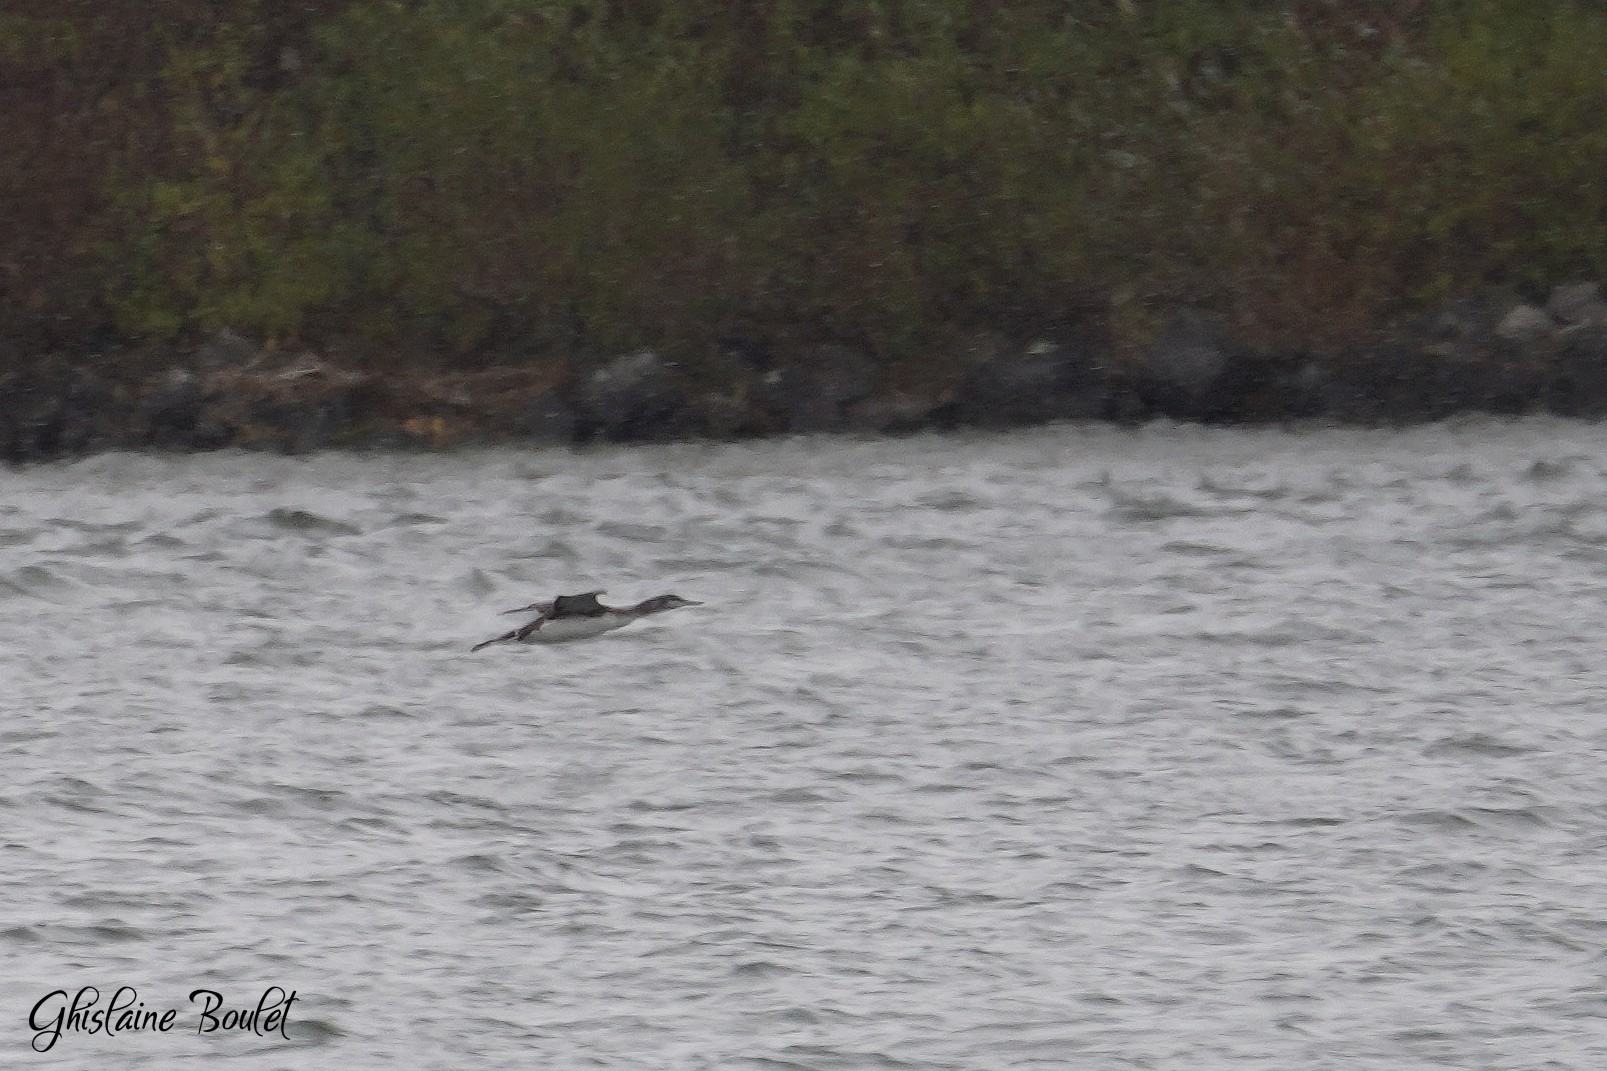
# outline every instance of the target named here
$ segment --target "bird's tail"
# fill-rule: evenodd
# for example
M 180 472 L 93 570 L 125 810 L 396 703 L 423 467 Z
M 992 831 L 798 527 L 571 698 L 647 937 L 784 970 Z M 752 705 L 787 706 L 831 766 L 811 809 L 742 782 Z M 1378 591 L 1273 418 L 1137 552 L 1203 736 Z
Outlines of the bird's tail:
M 482 649 L 489 646 L 501 643 L 516 641 L 518 633 L 517 630 L 514 630 L 474 645 L 471 649 L 471 653 L 477 652 Z

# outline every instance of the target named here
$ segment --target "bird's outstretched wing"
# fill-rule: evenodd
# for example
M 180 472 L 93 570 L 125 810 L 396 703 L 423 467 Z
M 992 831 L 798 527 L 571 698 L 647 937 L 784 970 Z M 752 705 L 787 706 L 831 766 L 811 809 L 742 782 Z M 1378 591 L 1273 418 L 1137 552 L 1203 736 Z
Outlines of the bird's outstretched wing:
M 471 647 L 471 653 L 477 652 L 482 649 L 489 646 L 501 643 L 517 641 L 521 630 L 514 630 L 479 643 Z
M 534 613 L 544 617 L 553 616 L 555 611 L 582 614 L 600 612 L 601 608 L 597 601 L 597 597 L 607 593 L 603 589 L 576 595 L 561 595 L 551 600 L 538 601 L 524 606 L 504 611 L 503 614 Z

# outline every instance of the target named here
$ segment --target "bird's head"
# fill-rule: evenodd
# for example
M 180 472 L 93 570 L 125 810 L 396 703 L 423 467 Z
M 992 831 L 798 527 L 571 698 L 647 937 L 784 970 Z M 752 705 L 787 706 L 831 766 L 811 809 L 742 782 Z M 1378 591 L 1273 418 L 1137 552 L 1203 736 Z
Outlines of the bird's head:
M 640 607 L 643 613 L 648 614 L 662 612 L 682 607 L 703 605 L 701 602 L 685 599 L 675 594 L 665 594 L 646 600 Z

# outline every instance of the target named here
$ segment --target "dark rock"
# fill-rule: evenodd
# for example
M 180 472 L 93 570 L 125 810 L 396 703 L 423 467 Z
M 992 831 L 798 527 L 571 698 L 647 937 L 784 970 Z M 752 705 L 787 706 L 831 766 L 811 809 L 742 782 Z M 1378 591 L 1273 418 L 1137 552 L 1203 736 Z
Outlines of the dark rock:
M 1345 353 L 1332 360 L 1311 360 L 1300 372 L 1298 381 L 1311 400 L 1310 408 L 1316 414 L 1336 421 L 1368 423 L 1379 418 L 1373 392 L 1368 389 L 1366 373 L 1362 366 L 1364 361 L 1372 363 L 1365 354 Z
M 1147 370 L 1158 381 L 1195 395 L 1203 394 L 1221 377 L 1228 363 L 1228 356 L 1219 333 L 1204 316 L 1194 310 L 1184 309 L 1175 313 L 1162 330 L 1150 351 Z
M 1235 410 L 1235 398 L 1226 381 L 1233 357 L 1222 333 L 1201 314 L 1193 309 L 1182 309 L 1172 315 L 1139 363 L 1137 390 L 1150 409 L 1164 415 L 1187 420 L 1221 419 Z
M 128 441 L 127 428 L 132 407 L 125 395 L 101 375 L 87 368 L 75 369 L 70 383 L 57 404 L 55 416 L 60 428 L 60 447 L 63 453 L 74 454 L 115 447 Z
M 1319 374 L 1312 362 L 1300 360 L 1296 355 L 1242 353 L 1233 358 L 1212 387 L 1214 396 L 1206 419 L 1228 422 L 1253 423 L 1317 416 L 1322 412 Z
M 1559 285 L 1553 289 L 1546 304 L 1546 310 L 1555 320 L 1564 325 L 1607 324 L 1607 301 L 1603 300 L 1600 284 L 1594 281 Z
M 241 445 L 301 453 L 338 445 L 356 444 L 358 427 L 370 430 L 389 418 L 384 404 L 391 393 L 390 382 L 327 365 L 306 354 L 294 365 L 276 369 L 258 367 L 215 370 L 203 381 L 208 405 L 193 435 L 199 448 L 215 447 L 222 436 Z
M 1452 404 L 1458 409 L 1504 414 L 1519 414 L 1535 408 L 1540 402 L 1546 383 L 1545 365 L 1533 359 L 1531 353 L 1497 352 L 1493 358 L 1460 368 L 1453 366 L 1446 369 L 1447 379 L 1456 386 L 1450 393 Z
M 196 350 L 196 360 L 202 367 L 210 369 L 245 366 L 260 357 L 260 349 L 241 335 L 225 327 L 218 331 Z
M 1281 412 L 1276 415 L 1281 419 L 1297 419 L 1331 415 L 1329 372 L 1323 363 L 1315 359 L 1308 358 L 1297 362 L 1290 362 L 1278 376 L 1278 389 L 1285 403 Z
M 352 423 L 351 412 L 344 398 L 338 396 L 324 399 L 308 398 L 261 398 L 250 406 L 249 415 L 251 424 L 265 432 L 267 443 L 290 454 L 307 453 L 332 445 Z
M 1544 392 L 1545 405 L 1553 411 L 1568 416 L 1599 416 L 1607 414 L 1607 323 L 1584 324 L 1568 334 L 1553 364 Z
M 139 406 L 139 414 L 145 423 L 148 440 L 153 444 L 167 446 L 183 446 L 200 419 L 205 399 L 200 379 L 188 369 L 172 368 L 147 386 Z
M 1553 321 L 1545 311 L 1515 301 L 1506 293 L 1496 291 L 1457 299 L 1389 330 L 1383 342 L 1343 374 L 1361 377 L 1356 387 L 1373 395 L 1368 403 L 1376 419 L 1441 419 L 1464 409 L 1516 414 L 1534 406 L 1542 393 L 1545 367 L 1549 365 L 1558 342 Z M 1335 415 L 1348 418 L 1343 409 Z
M 1445 362 L 1405 339 L 1387 339 L 1363 351 L 1346 353 L 1320 366 L 1323 373 L 1312 386 L 1319 396 L 1324 414 L 1345 422 L 1384 423 L 1443 418 L 1454 411 L 1453 390 L 1445 373 Z
M 198 451 L 215 451 L 238 445 L 238 433 L 236 428 L 226 422 L 209 417 L 203 417 L 197 424 L 190 437 L 190 447 Z
M 723 393 L 706 392 L 693 397 L 681 414 L 684 434 L 717 439 L 731 439 L 748 430 L 752 424 L 750 408 L 742 399 Z
M 1505 292 L 1494 291 L 1454 299 L 1408 323 L 1403 333 L 1412 338 L 1458 344 L 1466 351 L 1469 347 L 1489 344 L 1502 320 L 1518 302 Z
M 656 437 L 665 431 L 681 402 L 681 394 L 670 366 L 655 351 L 643 350 L 634 354 L 618 357 L 594 371 L 581 382 L 577 395 L 579 436 L 583 438 L 600 437 L 616 441 L 637 440 Z
M 1327 414 L 1341 420 L 1398 421 L 1444 418 L 1461 411 L 1520 413 L 1536 406 L 1544 392 L 1547 372 L 1559 343 L 1555 324 L 1549 314 L 1535 306 L 1516 303 L 1507 295 L 1496 292 L 1463 298 L 1390 328 L 1379 342 L 1363 353 L 1349 355 L 1326 369 Z
M 35 460 L 57 456 L 61 451 L 59 401 L 66 388 L 69 372 L 57 362 L 47 359 L 40 366 L 8 376 L 0 386 L 0 436 L 7 459 L 15 461 Z
M 60 357 L 45 357 L 28 368 L 0 378 L 0 454 L 13 461 L 40 460 L 143 442 L 128 432 L 135 414 L 133 405 L 115 384 L 89 365 L 72 363 Z
M 1058 342 L 1041 341 L 1020 349 L 1009 350 L 984 361 L 970 373 L 947 412 L 950 421 L 965 425 L 1006 427 L 1035 424 L 1058 419 L 1090 419 L 1105 415 L 1111 396 L 1110 386 L 1090 343 L 1085 338 Z
M 564 445 L 574 442 L 576 431 L 576 416 L 573 404 L 557 390 L 549 390 L 532 399 L 515 418 L 515 431 L 523 438 L 539 445 Z
M 1412 340 L 1424 358 L 1434 363 L 1437 399 L 1434 416 L 1444 416 L 1456 411 L 1473 410 L 1500 413 L 1521 413 L 1537 404 L 1544 389 L 1544 369 L 1552 363 L 1558 344 L 1557 324 L 1548 312 L 1532 304 L 1514 304 L 1500 292 L 1455 301 L 1428 321 L 1428 337 Z
M 1498 337 L 1520 345 L 1525 345 L 1549 338 L 1557 329 L 1557 323 L 1546 310 L 1531 304 L 1520 304 L 1509 311 L 1495 327 L 1495 333 Z
M 725 361 L 752 372 L 761 373 L 768 371 L 774 366 L 775 360 L 773 349 L 764 341 L 738 336 L 727 336 L 718 340 L 716 347 L 718 355 Z
M 1149 414 L 1142 398 L 1132 386 L 1118 383 L 1112 386 L 1104 417 L 1122 426 L 1136 426 L 1142 424 L 1147 418 Z
M 932 426 L 941 407 L 939 399 L 925 395 L 898 394 L 893 396 L 868 398 L 852 405 L 848 413 L 848 426 L 855 431 L 877 434 L 898 434 L 923 430 Z
M 765 373 L 753 384 L 752 395 L 760 405 L 776 415 L 785 431 L 807 433 L 842 429 L 847 424 L 847 407 L 871 394 L 880 376 L 880 367 L 863 353 L 843 346 L 827 344 L 817 347 L 801 360 Z

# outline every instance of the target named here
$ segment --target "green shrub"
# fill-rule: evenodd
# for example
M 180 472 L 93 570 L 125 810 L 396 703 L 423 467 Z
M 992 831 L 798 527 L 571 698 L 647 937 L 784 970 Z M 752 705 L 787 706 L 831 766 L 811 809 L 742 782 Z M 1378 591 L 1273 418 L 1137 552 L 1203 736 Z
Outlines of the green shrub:
M 263 337 L 382 354 L 572 358 L 650 343 L 696 363 L 723 335 L 742 334 L 791 350 L 822 341 L 851 342 L 915 375 L 952 372 L 933 356 L 977 328 L 1024 335 L 1092 317 L 1136 339 L 1173 303 L 1217 309 L 1251 339 L 1284 348 L 1343 346 L 1394 313 L 1490 283 L 1538 289 L 1563 277 L 1607 274 L 1605 13 L 1585 0 L 1427 0 L 1423 3 L 1232 0 L 1072 5 L 1046 0 L 907 0 L 739 5 L 703 0 L 318 0 L 309 21 L 260 0 L 169 0 L 158 17 L 129 0 L 102 8 L 81 3 L 0 19 L 0 53 L 20 61 L 0 97 L 50 151 L 0 165 L 0 190 L 33 207 L 0 229 L 0 262 L 29 284 L 0 289 L 0 332 L 20 323 L 70 324 L 81 334 L 181 338 L 224 326 Z M 76 87 L 70 108 L 43 120 L 38 110 L 60 83 Z M 38 219 L 52 220 L 62 268 L 53 271 Z M 60 172 L 61 193 L 43 177 L 25 173 L 30 159 Z M 64 74 L 112 70 L 103 86 Z

